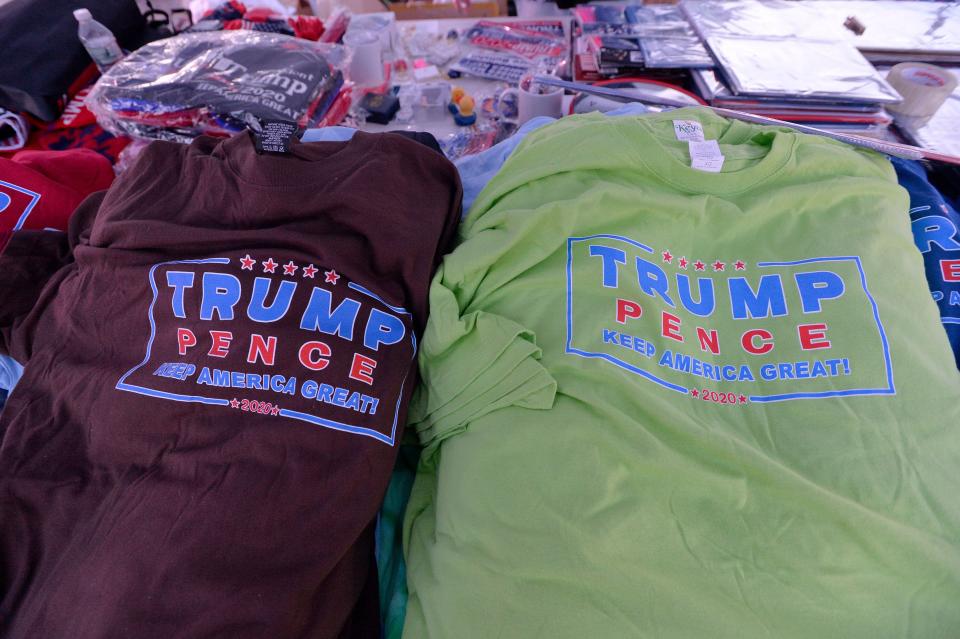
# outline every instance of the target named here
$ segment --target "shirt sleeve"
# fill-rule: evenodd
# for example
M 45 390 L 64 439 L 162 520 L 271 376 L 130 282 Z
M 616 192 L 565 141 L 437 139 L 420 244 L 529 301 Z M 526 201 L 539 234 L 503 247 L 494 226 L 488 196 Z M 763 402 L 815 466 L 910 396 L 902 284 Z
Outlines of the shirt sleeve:
M 419 363 L 423 382 L 412 404 L 410 421 L 427 450 L 427 454 L 444 440 L 465 430 L 471 421 L 500 408 L 519 406 L 535 409 L 547 409 L 552 406 L 557 383 L 539 361 L 541 352 L 532 333 L 514 321 L 498 315 L 482 311 L 463 313 L 455 294 L 444 282 L 444 268 L 442 264 L 434 279 L 430 292 L 430 317 L 421 347 Z
M 21 230 L 5 234 L 0 231 L 0 301 L 0 349 L 0 353 L 8 355 L 25 365 L 32 354 L 35 326 L 60 282 L 56 274 L 73 260 L 73 248 L 87 233 L 105 192 L 101 192 L 88 197 L 72 216 L 68 233 L 53 231 Z

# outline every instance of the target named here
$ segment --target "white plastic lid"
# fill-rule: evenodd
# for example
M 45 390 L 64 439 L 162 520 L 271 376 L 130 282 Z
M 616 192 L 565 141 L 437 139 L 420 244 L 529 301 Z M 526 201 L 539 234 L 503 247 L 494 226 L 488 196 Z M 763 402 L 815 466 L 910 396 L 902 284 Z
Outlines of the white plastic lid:
M 74 10 L 73 14 L 76 19 L 80 22 L 88 20 L 92 20 L 92 16 L 89 10 L 85 8 L 82 8 Z

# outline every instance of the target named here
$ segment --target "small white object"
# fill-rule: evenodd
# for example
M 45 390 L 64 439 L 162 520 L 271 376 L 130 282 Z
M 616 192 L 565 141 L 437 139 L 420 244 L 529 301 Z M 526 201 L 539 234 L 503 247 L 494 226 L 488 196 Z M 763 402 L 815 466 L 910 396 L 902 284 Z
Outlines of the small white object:
M 527 74 L 520 78 L 517 88 L 506 89 L 501 95 L 500 102 L 502 104 L 506 96 L 512 94 L 516 96 L 518 108 L 518 117 L 514 119 L 501 115 L 504 120 L 521 125 L 537 116 L 545 116 L 558 119 L 562 116 L 563 108 L 563 89 L 539 83 L 535 79 L 534 74 Z M 546 92 L 541 93 L 534 90 L 536 84 Z
M 375 87 L 384 83 L 384 73 L 380 38 L 377 33 L 366 30 L 355 30 L 344 35 L 343 41 L 352 54 L 350 66 L 350 79 L 359 87 Z
M 886 81 L 893 86 L 904 99 L 900 104 L 887 106 L 888 110 L 896 114 L 913 118 L 928 118 L 933 116 L 955 89 L 958 83 L 956 76 L 949 71 L 930 64 L 909 62 L 898 64 L 891 68 Z
M 104 72 L 123 57 L 123 53 L 111 31 L 104 25 L 93 19 L 90 11 L 85 8 L 75 9 L 73 13 L 78 22 L 78 36 L 82 44 L 101 72 Z
M 689 140 L 688 142 L 692 168 L 706 172 L 719 173 L 721 170 L 725 159 L 720 150 L 716 140 Z
M 435 65 L 428 65 L 423 67 L 413 69 L 413 75 L 416 81 L 421 82 L 437 79 L 441 77 L 439 70 Z
M 434 35 L 438 35 L 440 32 L 440 24 L 438 20 L 424 20 L 416 22 L 414 27 L 417 34 Z
M 673 120 L 673 123 L 677 139 L 681 141 L 704 141 L 704 134 L 702 126 L 699 122 L 691 120 Z

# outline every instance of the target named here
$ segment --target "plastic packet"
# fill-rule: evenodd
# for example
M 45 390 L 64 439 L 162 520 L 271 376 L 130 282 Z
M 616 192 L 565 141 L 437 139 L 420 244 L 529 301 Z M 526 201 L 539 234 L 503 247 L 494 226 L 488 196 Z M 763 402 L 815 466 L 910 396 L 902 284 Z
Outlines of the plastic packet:
M 450 66 L 450 71 L 461 74 L 465 74 L 487 79 L 507 82 L 513 84 L 517 83 L 522 76 L 537 66 L 530 61 L 511 54 L 477 50 L 463 56 Z
M 243 129 L 252 121 L 281 120 L 307 127 L 335 123 L 330 121 L 331 109 L 344 99 L 345 79 L 342 71 L 349 62 L 346 49 L 340 45 L 322 44 L 277 34 L 245 31 L 182 34 L 146 45 L 114 65 L 95 85 L 86 102 L 103 128 L 117 135 L 184 141 L 202 134 L 227 136 Z
M 476 125 L 464 128 L 458 131 L 439 138 L 438 142 L 445 156 L 452 161 L 465 156 L 475 154 L 490 148 L 497 142 L 499 134 L 499 127 L 495 122 L 482 121 Z
M 701 42 L 696 37 L 688 38 L 659 38 L 647 37 L 640 40 L 645 66 L 652 68 L 710 68 L 714 67 L 714 61 Z
M 506 23 L 489 20 L 480 20 L 464 32 L 463 43 L 470 48 L 453 66 L 453 70 L 486 78 L 514 82 L 528 70 L 537 69 L 564 76 L 569 62 L 569 48 L 565 35 L 563 23 L 557 20 L 529 20 Z
M 925 52 L 947 54 L 960 52 L 960 2 L 907 2 L 896 0 L 833 0 L 829 2 L 782 0 L 698 0 L 682 3 L 682 9 L 702 35 L 717 35 L 754 37 L 758 35 L 781 39 L 821 39 L 850 42 L 863 51 Z M 866 28 L 862 35 L 857 35 L 844 26 L 845 18 L 855 16 Z
M 707 42 L 717 62 L 722 68 L 735 94 L 772 97 L 800 97 L 837 100 L 847 102 L 894 103 L 901 101 L 899 95 L 853 45 L 845 42 L 770 39 L 708 36 Z
M 564 55 L 567 50 L 563 39 L 552 35 L 546 35 L 539 31 L 529 31 L 511 24 L 480 21 L 467 31 L 465 35 L 466 41 L 474 46 L 513 54 L 527 59 L 558 58 Z

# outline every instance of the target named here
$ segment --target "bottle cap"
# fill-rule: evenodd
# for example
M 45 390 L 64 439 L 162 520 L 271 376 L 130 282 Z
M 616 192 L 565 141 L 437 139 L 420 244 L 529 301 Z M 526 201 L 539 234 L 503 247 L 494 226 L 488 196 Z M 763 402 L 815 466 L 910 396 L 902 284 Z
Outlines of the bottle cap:
M 80 22 L 88 20 L 92 20 L 92 16 L 89 10 L 85 8 L 82 8 L 74 10 L 73 14 L 76 19 Z

